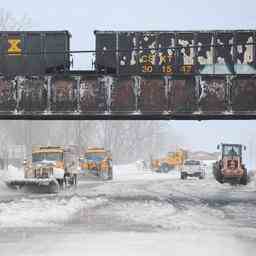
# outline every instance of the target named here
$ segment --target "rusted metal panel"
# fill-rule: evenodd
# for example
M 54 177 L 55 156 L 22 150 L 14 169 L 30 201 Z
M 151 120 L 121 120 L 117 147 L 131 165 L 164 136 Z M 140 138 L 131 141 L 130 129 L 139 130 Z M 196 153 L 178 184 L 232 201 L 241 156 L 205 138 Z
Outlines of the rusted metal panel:
M 47 109 L 47 91 L 48 87 L 47 85 L 48 79 L 46 78 L 23 78 L 18 80 L 19 96 L 19 109 L 22 111 L 46 111 Z
M 120 74 L 130 74 L 134 73 L 134 74 L 139 72 L 138 63 L 138 41 L 137 34 L 134 32 L 121 32 L 119 33 L 118 34 L 118 47 L 120 51 L 119 54 L 119 70 Z
M 104 81 L 102 77 L 99 78 L 95 77 L 87 77 L 85 76 L 80 78 L 80 110 L 82 112 L 103 112 L 107 110 L 107 92 L 106 87 Z
M 235 60 L 234 51 L 235 50 L 234 45 L 235 41 L 234 40 L 234 34 L 225 32 L 226 33 L 217 33 L 215 40 L 215 45 L 216 43 L 215 50 L 215 66 L 214 73 L 217 74 L 234 74 L 234 64 Z
M 136 111 L 137 109 L 137 95 L 139 91 L 137 90 L 136 86 L 136 82 L 134 78 L 128 77 L 121 77 L 123 78 L 116 79 L 112 87 L 111 96 L 111 111 L 118 112 L 129 112 Z
M 228 31 L 148 31 L 134 32 L 136 31 L 126 32 L 118 31 L 96 32 L 96 48 L 102 51 L 105 45 L 109 45 L 106 49 L 112 47 L 112 50 L 117 51 L 116 55 L 112 53 L 107 53 L 109 63 L 108 64 L 117 75 L 143 75 L 147 74 L 158 75 L 189 75 L 193 74 L 212 75 L 216 74 L 221 75 L 230 75 L 235 73 L 242 74 L 256 74 L 255 63 L 256 52 L 254 44 L 255 42 L 255 31 L 235 31 L 230 30 Z M 105 58 L 102 58 L 101 53 L 96 53 L 96 63 L 104 66 Z M 101 44 L 100 48 L 97 46 Z
M 9 79 L 2 77 L 0 77 L 0 112 L 3 111 L 13 111 L 16 109 L 17 103 L 17 81 L 14 79 Z
M 75 78 L 68 76 L 56 76 L 52 78 L 51 85 L 51 110 L 54 111 L 73 111 L 77 110 L 77 81 Z
M 215 60 L 216 64 L 225 64 L 230 65 L 234 63 L 233 59 L 234 49 L 234 34 L 232 33 L 217 33 L 216 39 L 215 56 Z
M 171 75 L 175 73 L 176 67 L 176 52 L 174 46 L 175 48 L 175 34 L 173 33 L 160 33 L 158 36 L 158 54 L 157 65 L 155 68 L 155 72 L 161 74 Z
M 252 32 L 238 32 L 236 36 L 236 44 L 237 42 L 236 51 L 236 59 L 235 72 L 238 74 L 247 74 L 256 73 L 255 70 L 255 63 L 254 52 L 255 46 L 253 45 L 254 39 L 254 33 Z
M 171 79 L 167 79 L 169 84 L 169 109 L 174 112 L 178 113 L 182 113 L 186 112 L 190 113 L 195 111 L 197 108 L 196 93 L 196 89 L 195 82 L 193 78 L 180 79 L 176 78 L 175 80 Z
M 195 48 L 193 47 L 195 43 L 194 38 L 194 33 L 177 33 L 177 42 L 176 46 L 177 46 L 176 50 L 177 62 L 177 68 L 176 72 L 178 73 L 185 74 L 189 74 L 194 73 L 194 66 L 195 60 L 194 62 L 195 54 Z
M 232 107 L 233 111 L 255 111 L 256 109 L 256 80 L 255 78 L 243 77 L 239 78 L 238 78 L 233 81 L 232 92 Z
M 220 78 L 204 77 L 206 78 L 201 78 L 199 82 L 199 97 L 198 101 L 199 105 L 201 111 L 215 112 L 218 111 L 222 112 L 227 110 L 227 82 L 225 77 Z
M 155 73 L 155 70 L 154 70 L 156 66 L 158 61 L 156 47 L 157 49 L 157 39 L 158 35 L 157 33 L 143 32 L 137 34 L 138 45 L 137 46 L 139 49 L 139 62 L 138 64 L 139 72 L 143 74 L 144 73 Z
M 253 45 L 254 39 L 253 41 L 254 35 L 254 33 L 252 32 L 241 32 L 237 33 L 236 41 L 237 43 L 237 64 L 253 64 Z
M 7 76 L 22 75 L 43 75 L 50 72 L 69 70 L 70 64 L 69 52 L 70 50 L 70 40 L 71 34 L 67 31 L 0 31 L 0 73 Z
M 103 73 L 116 73 L 118 65 L 117 64 L 116 52 L 117 48 L 117 33 L 99 33 L 95 32 L 96 36 L 96 68 L 98 72 Z
M 140 77 L 140 83 L 139 104 L 139 110 L 142 112 L 162 112 L 167 110 L 167 101 L 166 88 L 166 84 L 163 78 L 152 78 Z
M 242 75 L 236 76 L 231 75 L 223 76 L 156 76 L 117 76 L 77 73 L 72 75 L 45 76 L 35 77 L 20 77 L 0 78 L 0 119 L 8 118 L 55 119 L 59 118 L 68 119 L 164 119 L 170 118 L 183 119 L 209 119 L 256 118 L 256 81 L 255 76 Z
M 213 74 L 214 69 L 213 68 L 214 61 L 213 60 L 214 56 L 213 51 L 214 53 L 214 46 L 213 48 L 214 40 L 214 34 L 212 33 L 198 33 L 197 37 L 196 38 L 197 52 L 196 52 L 198 68 L 198 72 L 202 74 Z

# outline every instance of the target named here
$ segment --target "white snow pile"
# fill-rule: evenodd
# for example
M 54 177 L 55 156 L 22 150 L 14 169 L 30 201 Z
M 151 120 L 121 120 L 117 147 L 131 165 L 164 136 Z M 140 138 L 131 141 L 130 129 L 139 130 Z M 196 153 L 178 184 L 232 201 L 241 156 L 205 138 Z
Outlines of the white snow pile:
M 9 165 L 8 168 L 9 169 L 5 171 L 3 175 L 3 180 L 6 181 L 15 180 L 19 180 L 24 179 L 24 174 L 23 169 L 20 169 L 15 167 L 11 165 Z
M 0 179 L 0 191 L 2 191 L 6 189 L 6 187 L 3 181 Z
M 140 164 L 137 160 L 137 162 L 125 165 L 115 165 L 113 169 L 114 179 L 115 180 L 121 180 L 119 181 L 128 180 L 153 180 L 158 179 L 175 178 L 179 178 L 180 173 L 176 171 L 171 171 L 168 173 L 158 173 L 142 168 L 142 164 Z
M 113 213 L 122 218 L 123 221 L 127 222 L 132 221 L 138 224 L 151 225 L 152 227 L 176 230 L 184 230 L 188 231 L 203 230 L 214 230 L 217 224 L 218 227 L 224 225 L 223 219 L 224 217 L 222 212 L 217 210 L 214 211 L 205 206 L 196 207 L 191 207 L 183 211 L 178 210 L 174 205 L 163 202 L 159 202 L 150 200 L 143 202 L 125 202 L 117 204 L 113 206 Z
M 40 227 L 57 226 L 62 224 L 72 219 L 73 215 L 85 208 L 91 208 L 104 203 L 106 199 L 99 198 L 93 199 L 81 198 L 76 196 L 71 198 L 58 200 L 59 199 L 23 199 L 19 201 L 15 201 L 8 203 L 0 203 L 0 227 Z

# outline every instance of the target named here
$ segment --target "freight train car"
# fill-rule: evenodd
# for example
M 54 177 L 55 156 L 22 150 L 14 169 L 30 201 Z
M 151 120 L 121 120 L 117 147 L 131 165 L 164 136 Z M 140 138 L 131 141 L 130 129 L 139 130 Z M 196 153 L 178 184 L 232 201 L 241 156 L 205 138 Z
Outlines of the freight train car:
M 205 75 L 220 75 L 240 74 L 245 75 L 252 74 L 256 74 L 255 63 L 255 30 L 231 30 L 227 31 L 223 30 L 221 31 L 95 31 L 96 41 L 96 67 L 98 72 L 107 73 L 111 73 L 121 75 L 128 74 L 132 75 L 136 74 L 144 75 L 148 74 L 153 75 L 192 75 L 196 74 Z
M 0 118 L 27 118 L 56 119 L 60 118 L 77 119 L 195 119 L 223 118 L 222 119 L 256 117 L 256 103 L 255 99 L 256 91 L 256 30 L 215 30 L 199 31 L 95 31 L 96 43 L 95 50 L 89 50 L 82 53 L 95 53 L 95 68 L 91 70 L 70 70 L 70 56 L 72 52 L 69 47 L 70 35 L 67 31 L 39 32 L 0 32 Z M 87 59 L 86 55 L 81 54 L 78 58 Z
M 71 34 L 67 31 L 13 31 L 9 32 L 5 31 L 0 31 L 0 74 L 5 76 L 20 75 L 43 75 L 47 73 L 53 73 L 66 70 L 69 70 L 70 62 L 70 58 L 69 54 L 70 48 L 70 40 Z

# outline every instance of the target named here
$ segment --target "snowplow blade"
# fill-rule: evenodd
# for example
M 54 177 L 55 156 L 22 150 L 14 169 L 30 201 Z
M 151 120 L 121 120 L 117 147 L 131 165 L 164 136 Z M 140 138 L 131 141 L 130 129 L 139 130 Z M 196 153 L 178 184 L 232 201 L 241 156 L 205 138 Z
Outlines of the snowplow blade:
M 11 188 L 18 189 L 24 188 L 32 191 L 38 193 L 57 193 L 59 190 L 59 185 L 56 179 L 23 179 L 21 180 L 10 180 L 5 182 L 7 186 Z

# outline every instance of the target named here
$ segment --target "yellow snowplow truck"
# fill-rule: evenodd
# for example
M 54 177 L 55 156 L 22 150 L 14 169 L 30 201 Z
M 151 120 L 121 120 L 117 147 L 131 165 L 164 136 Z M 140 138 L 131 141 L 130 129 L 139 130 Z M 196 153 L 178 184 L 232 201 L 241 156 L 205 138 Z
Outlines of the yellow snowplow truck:
M 77 185 L 78 163 L 78 154 L 75 147 L 71 146 L 66 147 L 58 146 L 37 146 L 32 148 L 32 157 L 30 161 L 24 160 L 24 180 L 19 180 L 9 181 L 8 185 L 12 186 L 16 186 L 23 187 L 23 186 L 30 187 L 40 192 L 57 192 L 65 186 L 66 187 L 69 185 Z
M 84 156 L 80 158 L 80 175 L 86 177 L 98 177 L 107 180 L 111 180 L 113 177 L 113 173 L 112 158 L 111 153 L 103 148 L 93 147 L 89 147 L 85 152 Z
M 154 171 L 159 172 L 166 173 L 174 169 L 180 169 L 187 158 L 187 153 L 186 151 L 182 149 L 178 149 L 177 151 L 173 152 L 169 152 L 164 158 L 158 159 L 152 159 L 151 162 L 151 169 Z

